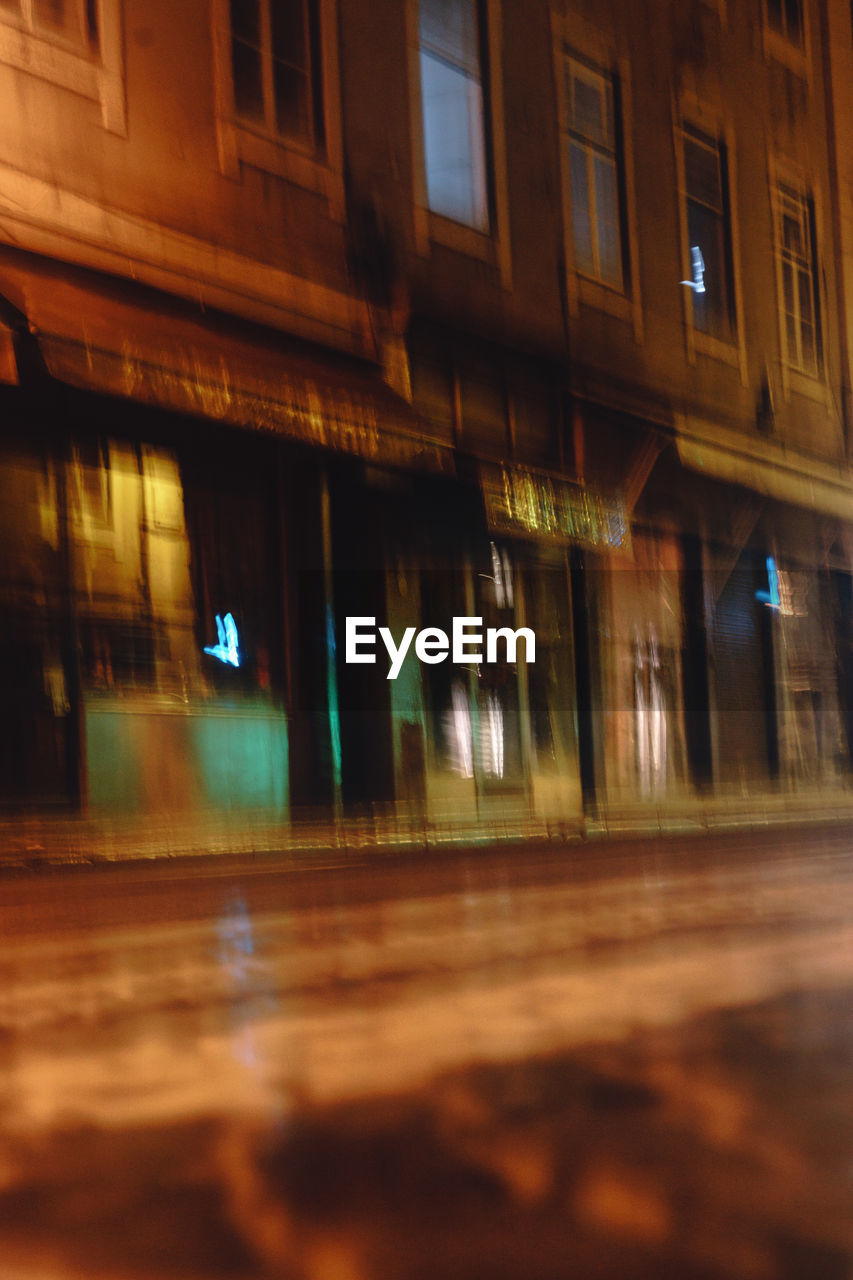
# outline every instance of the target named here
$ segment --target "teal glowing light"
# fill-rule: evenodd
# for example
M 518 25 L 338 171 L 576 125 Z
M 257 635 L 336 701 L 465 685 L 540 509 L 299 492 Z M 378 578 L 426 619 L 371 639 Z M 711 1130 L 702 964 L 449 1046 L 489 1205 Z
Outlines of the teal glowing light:
M 239 641 L 237 629 L 232 615 L 229 611 L 223 618 L 219 615 L 215 615 L 218 638 L 218 643 L 213 646 L 204 646 L 204 652 L 217 658 L 222 662 L 236 667 L 240 667 Z
M 766 556 L 766 565 L 769 591 L 756 591 L 756 599 L 772 608 L 778 609 L 780 605 L 779 582 L 777 567 L 773 556 Z

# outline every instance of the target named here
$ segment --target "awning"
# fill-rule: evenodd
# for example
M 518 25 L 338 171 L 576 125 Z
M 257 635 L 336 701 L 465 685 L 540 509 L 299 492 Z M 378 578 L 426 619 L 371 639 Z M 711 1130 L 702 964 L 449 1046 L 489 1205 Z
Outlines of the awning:
M 679 458 L 683 465 L 717 480 L 723 481 L 788 504 L 853 521 L 853 473 L 850 468 L 834 467 L 769 440 L 751 440 L 743 435 L 702 420 L 687 418 L 677 425 L 676 444 Z
M 377 376 L 316 367 L 305 359 L 272 361 L 262 371 L 250 368 L 225 346 L 214 362 L 193 349 L 167 348 L 152 352 L 126 341 L 120 353 L 54 336 L 40 336 L 39 343 L 51 376 L 77 388 L 126 397 L 156 407 L 189 414 L 243 428 L 279 434 L 301 442 L 356 455 L 377 465 L 412 466 L 438 472 L 453 471 L 453 456 L 449 448 L 422 435 L 424 421 Z
M 265 331 L 258 337 L 226 318 L 207 318 L 181 302 L 150 290 L 37 260 L 37 265 L 9 264 L 5 254 L 0 259 L 0 292 L 8 294 L 28 318 L 51 376 L 78 389 L 116 396 L 246 429 L 273 433 L 315 446 L 351 453 L 378 465 L 413 467 L 447 473 L 454 470 L 452 449 L 432 436 L 428 424 L 409 403 L 384 383 L 378 370 L 367 362 L 299 344 Z

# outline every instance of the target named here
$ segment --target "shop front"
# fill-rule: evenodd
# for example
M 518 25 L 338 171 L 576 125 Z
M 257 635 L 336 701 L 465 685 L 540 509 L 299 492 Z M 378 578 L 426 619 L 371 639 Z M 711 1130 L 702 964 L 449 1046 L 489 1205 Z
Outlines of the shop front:
M 247 332 L 230 321 L 202 317 L 189 306 L 42 263 L 36 273 L 7 268 L 30 311 L 29 362 L 10 374 L 7 397 L 9 427 L 0 459 L 5 537 L 0 556 L 0 588 L 10 621 L 0 695 L 6 714 L 4 804 L 59 805 L 99 818 L 154 815 L 251 814 L 280 822 L 296 809 L 331 814 L 342 797 L 341 710 L 335 678 L 334 594 L 329 478 L 342 458 L 398 470 L 452 471 L 448 455 L 423 436 L 421 419 L 365 363 Z

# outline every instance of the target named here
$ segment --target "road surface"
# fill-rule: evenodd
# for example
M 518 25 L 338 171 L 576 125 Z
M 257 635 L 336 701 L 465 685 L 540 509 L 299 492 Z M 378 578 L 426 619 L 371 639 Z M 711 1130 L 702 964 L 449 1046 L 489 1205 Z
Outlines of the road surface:
M 3 1280 L 478 1280 L 850 1280 L 853 1275 L 853 832 L 832 828 L 612 844 L 536 845 L 309 867 L 276 855 L 6 876 L 0 883 L 0 1275 Z

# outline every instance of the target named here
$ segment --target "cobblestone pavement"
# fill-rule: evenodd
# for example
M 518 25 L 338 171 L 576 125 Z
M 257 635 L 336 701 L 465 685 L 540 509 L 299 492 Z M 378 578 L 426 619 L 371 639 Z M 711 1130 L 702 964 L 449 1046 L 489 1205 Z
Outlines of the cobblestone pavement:
M 429 1280 L 508 1278 L 598 1280 L 851 1280 L 853 1265 L 853 843 L 847 827 L 723 837 L 489 850 L 299 872 L 274 859 L 175 867 L 79 869 L 7 879 L 0 907 L 0 1272 L 4 1280 Z

